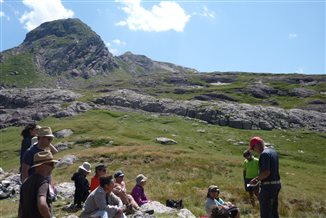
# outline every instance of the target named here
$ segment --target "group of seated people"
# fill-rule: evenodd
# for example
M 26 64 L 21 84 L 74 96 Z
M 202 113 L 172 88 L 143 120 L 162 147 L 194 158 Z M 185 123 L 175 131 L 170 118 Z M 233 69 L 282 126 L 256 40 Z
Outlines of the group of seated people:
M 151 201 L 145 195 L 144 189 L 147 179 L 142 173 L 136 176 L 136 183 L 130 194 L 127 192 L 124 177 L 124 173 L 120 170 L 116 171 L 113 176 L 106 174 L 106 166 L 101 163 L 96 165 L 95 170 L 95 174 L 91 179 L 90 185 L 86 177 L 91 171 L 91 164 L 85 161 L 73 175 L 71 179 L 75 182 L 74 204 L 77 209 L 82 209 L 81 217 L 125 217 L 124 212 L 129 213 L 134 213 L 141 210 L 140 206 Z M 26 127 L 22 132 L 23 138 L 21 152 L 21 178 L 23 183 L 35 170 L 35 166 L 39 166 L 32 160 L 37 153 L 46 150 L 50 150 L 52 154 L 58 152 L 51 143 L 54 136 L 50 127 L 41 127 L 33 124 Z M 206 213 L 209 218 L 220 218 L 229 217 L 240 218 L 240 213 L 239 209 L 229 202 L 225 202 L 219 197 L 220 191 L 217 186 L 212 185 L 208 187 L 207 200 L 205 206 Z M 45 178 L 49 184 L 50 195 L 52 196 L 52 182 L 50 173 Z M 36 144 L 32 140 L 37 136 Z M 151 213 L 154 211 L 142 211 Z
M 74 180 L 76 188 L 74 198 L 74 203 L 78 208 L 82 208 L 81 217 L 125 217 L 124 211 L 128 214 L 141 210 L 140 206 L 150 201 L 145 194 L 144 189 L 147 179 L 143 174 L 139 174 L 136 178 L 136 183 L 130 194 L 127 192 L 124 177 L 124 173 L 120 170 L 116 171 L 114 176 L 106 175 L 106 166 L 102 163 L 97 165 L 95 168 L 95 174 L 91 179 L 90 187 L 86 177 L 91 171 L 91 166 L 88 162 L 84 162 L 78 169 L 78 171 L 72 176 L 72 180 Z M 230 202 L 226 202 L 219 197 L 220 191 L 217 185 L 212 185 L 208 187 L 207 198 L 205 205 L 205 208 L 208 218 L 226 218 L 230 217 L 235 218 L 240 218 L 240 210 Z M 85 206 L 81 206 L 83 202 Z
M 106 175 L 106 166 L 101 163 L 95 166 L 95 175 L 91 178 L 91 182 L 90 186 L 86 177 L 91 171 L 91 164 L 85 162 L 78 167 L 78 171 L 74 173 L 71 179 L 73 180 L 75 184 L 74 205 L 78 208 L 82 208 L 81 217 L 125 217 L 125 212 L 127 214 L 134 213 L 141 210 L 140 206 L 150 201 L 145 194 L 144 189 L 147 179 L 143 174 L 139 174 L 136 178 L 136 184 L 130 194 L 127 193 L 124 177 L 124 173 L 120 170 L 116 171 L 114 175 Z

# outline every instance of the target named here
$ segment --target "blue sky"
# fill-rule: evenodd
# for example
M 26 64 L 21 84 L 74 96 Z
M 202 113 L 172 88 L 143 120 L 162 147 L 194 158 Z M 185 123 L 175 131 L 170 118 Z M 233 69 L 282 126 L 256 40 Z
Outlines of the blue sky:
M 295 1 L 291 0 L 275 1 L 165 1 L 146 1 L 134 0 L 124 1 L 88 0 L 0 0 L 1 36 L 1 51 L 17 46 L 24 40 L 26 33 L 44 22 L 69 17 L 78 18 L 91 27 L 103 40 L 114 55 L 120 55 L 127 51 L 137 54 L 145 55 L 154 60 L 168 62 L 196 69 L 201 72 L 224 71 L 241 71 L 252 72 L 326 74 L 325 43 L 325 15 L 326 7 L 325 0 L 317 1 Z

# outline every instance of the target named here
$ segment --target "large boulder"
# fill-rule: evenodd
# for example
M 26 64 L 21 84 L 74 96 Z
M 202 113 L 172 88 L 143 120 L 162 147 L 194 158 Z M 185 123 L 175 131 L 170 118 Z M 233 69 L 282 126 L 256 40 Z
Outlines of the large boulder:
M 150 202 L 145 204 L 141 206 L 142 210 L 154 210 L 154 215 L 157 214 L 164 215 L 168 217 L 189 218 L 195 218 L 195 216 L 187 209 L 182 209 L 180 210 L 168 207 L 167 207 L 159 202 L 157 201 L 152 201 Z
M 304 88 L 295 88 L 290 90 L 289 89 L 289 94 L 292 96 L 296 96 L 305 98 L 306 97 L 312 96 L 313 95 L 317 93 L 313 90 Z
M 54 136 L 57 138 L 63 138 L 68 137 L 73 134 L 73 131 L 70 129 L 65 129 L 58 131 L 54 133 Z
M 66 167 L 72 165 L 78 158 L 74 155 L 67 155 L 63 157 L 62 157 L 56 165 L 57 168 Z
M 65 199 L 69 199 L 73 198 L 75 190 L 75 186 L 73 182 L 63 182 L 65 183 L 61 183 L 55 186 L 55 187 L 57 191 L 57 195 L 61 198 Z

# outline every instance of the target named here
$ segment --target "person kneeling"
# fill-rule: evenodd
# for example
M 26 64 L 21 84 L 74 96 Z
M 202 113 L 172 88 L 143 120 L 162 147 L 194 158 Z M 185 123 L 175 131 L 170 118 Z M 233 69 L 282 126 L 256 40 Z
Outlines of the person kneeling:
M 100 179 L 100 186 L 90 193 L 85 203 L 80 216 L 82 218 L 96 217 L 107 218 L 111 218 L 115 217 L 120 218 L 124 218 L 126 217 L 123 212 L 123 203 L 112 191 L 114 187 L 114 180 L 112 176 L 101 176 Z
M 208 187 L 207 200 L 205 205 L 205 209 L 207 213 L 207 215 L 211 218 L 215 217 L 213 216 L 212 215 L 212 210 L 218 206 L 227 210 L 228 210 L 229 216 L 230 217 L 235 218 L 239 218 L 240 216 L 240 210 L 230 202 L 225 202 L 220 198 L 219 197 L 220 190 L 219 190 L 218 186 L 212 185 Z

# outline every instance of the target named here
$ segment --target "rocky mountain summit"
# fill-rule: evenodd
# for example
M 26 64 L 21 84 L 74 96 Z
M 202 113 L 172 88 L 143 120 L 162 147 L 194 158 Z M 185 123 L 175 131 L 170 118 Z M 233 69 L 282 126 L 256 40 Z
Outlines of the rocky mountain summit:
M 78 77 L 87 78 L 92 76 L 106 74 L 113 70 L 117 65 L 111 53 L 109 52 L 101 38 L 86 25 L 78 19 L 65 19 L 44 23 L 27 34 L 23 43 L 18 47 L 10 51 L 11 54 L 16 54 L 27 53 L 33 55 L 37 71 L 43 72 L 52 76 Z M 6 59 L 6 55 L 3 60 L 4 62 Z

